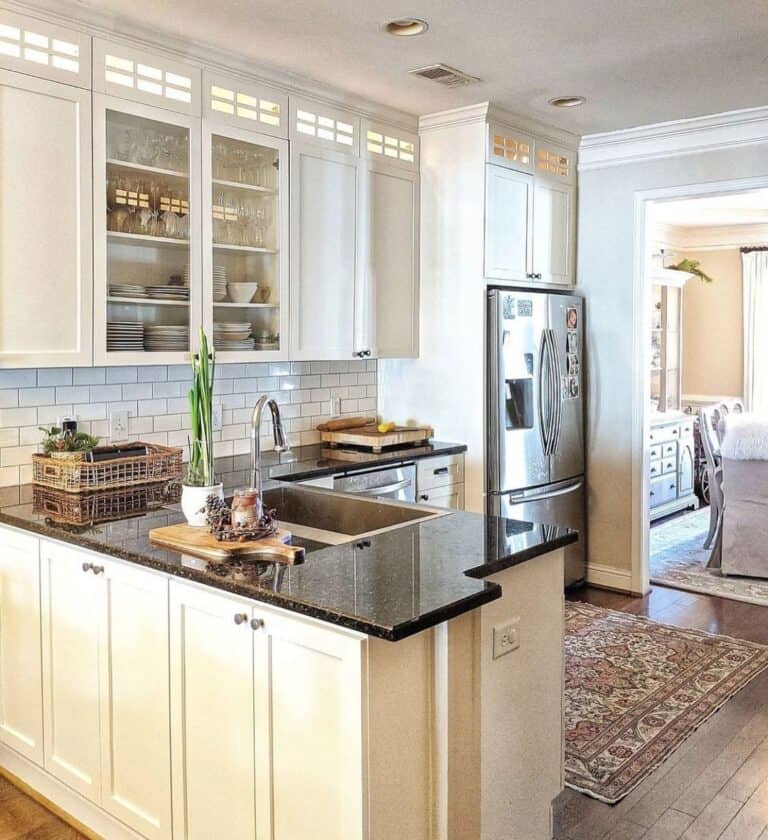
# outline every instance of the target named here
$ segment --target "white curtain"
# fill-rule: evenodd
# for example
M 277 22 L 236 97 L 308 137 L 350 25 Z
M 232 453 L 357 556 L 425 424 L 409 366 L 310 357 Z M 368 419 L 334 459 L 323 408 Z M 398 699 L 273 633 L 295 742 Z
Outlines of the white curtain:
M 768 251 L 742 252 L 744 327 L 744 396 L 747 410 L 762 413 L 768 413 Z

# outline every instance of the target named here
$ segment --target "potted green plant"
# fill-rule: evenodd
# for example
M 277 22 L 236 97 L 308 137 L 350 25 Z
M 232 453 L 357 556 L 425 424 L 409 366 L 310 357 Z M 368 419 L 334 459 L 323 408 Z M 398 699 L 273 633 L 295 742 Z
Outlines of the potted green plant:
M 40 427 L 39 430 L 45 434 L 42 443 L 44 453 L 54 458 L 64 460 L 82 460 L 88 452 L 92 451 L 98 444 L 98 438 L 84 432 L 67 432 L 56 426 L 48 428 Z
M 195 526 L 204 526 L 206 522 L 205 507 L 207 498 L 212 495 L 223 499 L 223 485 L 215 480 L 213 441 L 213 389 L 215 373 L 215 351 L 209 347 L 205 333 L 201 328 L 199 352 L 192 357 L 192 383 L 188 395 L 191 427 L 188 439 L 189 457 L 186 474 L 182 487 L 181 507 L 189 524 Z

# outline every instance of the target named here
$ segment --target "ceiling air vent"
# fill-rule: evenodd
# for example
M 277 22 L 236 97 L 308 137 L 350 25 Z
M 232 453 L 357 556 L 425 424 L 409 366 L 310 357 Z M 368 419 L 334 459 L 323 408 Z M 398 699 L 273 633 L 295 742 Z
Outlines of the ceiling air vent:
M 475 77 L 451 67 L 443 64 L 436 64 L 409 71 L 409 74 L 421 77 L 438 83 L 451 88 L 465 86 L 470 84 L 480 82 L 479 78 Z

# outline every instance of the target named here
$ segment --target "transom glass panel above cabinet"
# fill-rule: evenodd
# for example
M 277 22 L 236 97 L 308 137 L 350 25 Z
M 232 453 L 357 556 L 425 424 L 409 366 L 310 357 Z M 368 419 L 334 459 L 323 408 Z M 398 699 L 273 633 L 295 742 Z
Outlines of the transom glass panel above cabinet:
M 221 361 L 237 361 L 281 359 L 287 356 L 288 315 L 287 298 L 288 207 L 287 141 L 238 128 L 212 118 L 204 123 L 203 157 L 204 321 Z
M 201 309 L 200 254 L 200 179 L 198 175 L 200 119 L 99 94 L 94 96 L 94 248 L 96 289 L 95 302 L 95 360 L 97 364 L 137 364 L 151 360 L 160 363 L 179 363 L 186 360 L 191 347 L 195 347 Z

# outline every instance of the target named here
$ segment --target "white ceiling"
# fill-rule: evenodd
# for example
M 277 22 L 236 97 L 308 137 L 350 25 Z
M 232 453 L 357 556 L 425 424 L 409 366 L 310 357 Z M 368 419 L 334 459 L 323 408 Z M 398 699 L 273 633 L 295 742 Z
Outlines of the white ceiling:
M 653 215 L 654 221 L 682 227 L 700 227 L 725 226 L 743 224 L 768 224 L 768 190 L 755 190 L 749 192 L 696 199 L 690 199 L 661 202 L 653 205 Z
M 230 50 L 266 65 L 295 73 L 418 115 L 487 100 L 511 110 L 583 134 L 762 105 L 768 100 L 768 16 L 764 0 L 504 0 L 281 0 L 153 0 L 129 4 L 124 0 L 78 0 L 79 5 L 123 17 L 147 28 Z M 442 61 L 483 79 L 483 83 L 460 90 L 447 90 L 434 83 L 406 76 L 407 70 Z M 393 38 L 380 31 L 386 20 L 406 16 L 419 16 L 430 21 L 430 32 L 417 38 Z M 586 95 L 589 103 L 575 110 L 553 109 L 546 100 L 564 94 Z

